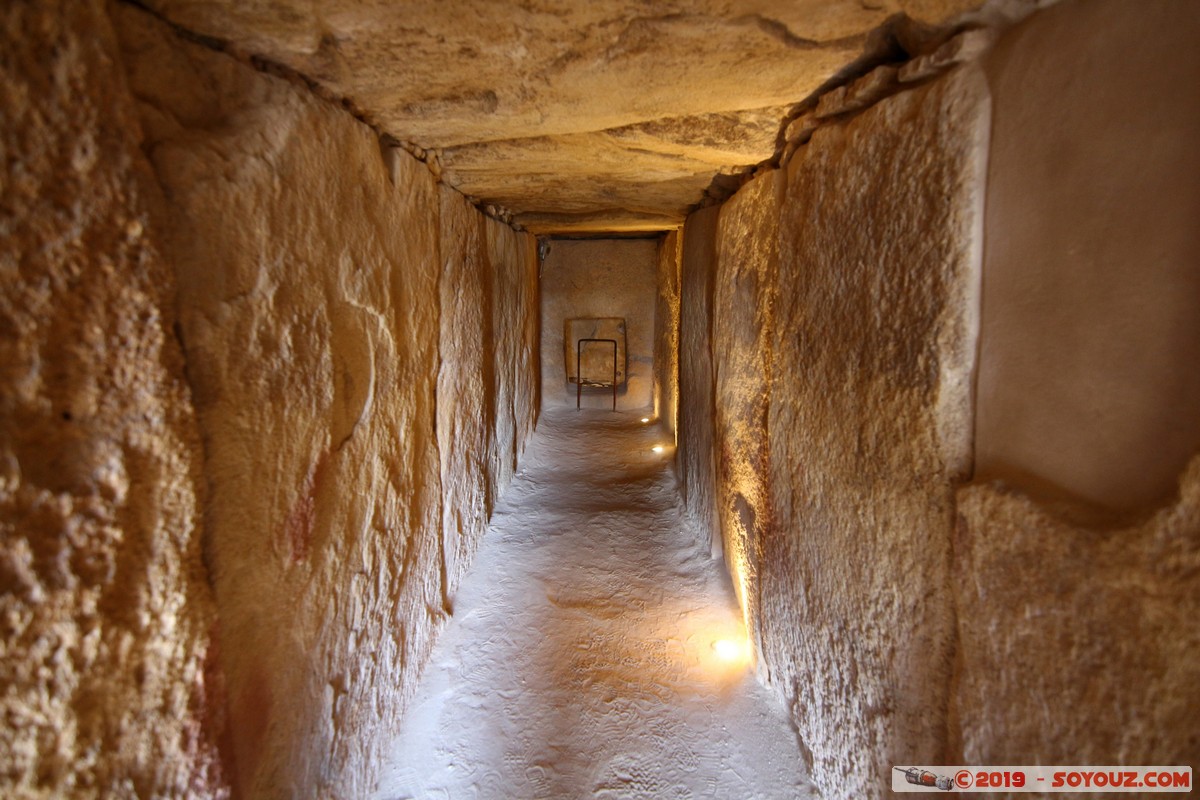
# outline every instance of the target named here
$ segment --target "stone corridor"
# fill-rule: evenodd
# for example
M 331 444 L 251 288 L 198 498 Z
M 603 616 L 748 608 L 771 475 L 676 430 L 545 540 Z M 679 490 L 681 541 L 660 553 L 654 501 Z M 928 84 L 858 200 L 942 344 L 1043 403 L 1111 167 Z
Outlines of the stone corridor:
M 1173 0 L 7 0 L 0 2 L 0 797 L 15 800 L 341 800 L 595 798 L 886 800 L 905 765 L 1200 765 L 1200 93 L 1200 1 Z
M 378 800 L 449 800 L 512 797 L 567 800 L 571 798 L 715 798 L 818 798 L 806 777 L 797 742 L 780 702 L 754 679 L 745 628 L 728 579 L 686 520 L 671 462 L 671 438 L 659 425 L 640 423 L 641 413 L 562 409 L 546 412 L 457 595 L 453 618 L 436 646 L 382 776 Z

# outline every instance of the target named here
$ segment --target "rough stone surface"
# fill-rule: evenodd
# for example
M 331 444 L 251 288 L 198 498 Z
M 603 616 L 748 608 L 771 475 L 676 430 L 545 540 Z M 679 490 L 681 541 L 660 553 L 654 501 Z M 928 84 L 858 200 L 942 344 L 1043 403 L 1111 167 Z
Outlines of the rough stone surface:
M 683 238 L 679 231 L 670 231 L 660 240 L 657 255 L 657 265 L 655 318 L 654 377 L 654 414 L 658 422 L 674 440 L 677 436 L 677 416 L 679 385 L 679 339 L 681 250 Z
M 1200 33 L 1200 15 L 1187 3 L 1153 2 L 1136 5 L 1104 0 L 1062 4 L 1010 31 L 984 61 L 995 105 L 988 183 L 976 445 L 976 484 L 960 489 L 954 553 L 959 649 L 952 705 L 953 763 L 1040 763 L 1200 764 L 1200 627 L 1200 431 L 1197 362 L 1200 357 L 1200 268 L 1195 231 L 1200 103 L 1177 92 L 1200 79 L 1200 55 L 1191 44 Z
M 780 221 L 780 266 L 768 418 L 772 530 L 759 544 L 760 644 L 768 679 L 788 696 L 817 783 L 828 798 L 882 797 L 890 765 L 943 758 L 954 630 L 949 564 L 953 508 L 952 480 L 969 454 L 970 412 L 967 392 L 974 351 L 971 297 L 978 280 L 979 205 L 988 119 L 987 92 L 979 69 L 971 67 L 919 90 L 892 97 L 843 125 L 822 127 L 790 163 Z
M 7 798 L 130 797 L 228 797 L 228 785 L 215 742 L 225 730 L 223 685 L 216 659 L 219 633 L 201 554 L 199 443 L 179 345 L 171 335 L 173 278 L 158 249 L 159 233 L 146 211 L 148 169 L 130 136 L 137 119 L 120 74 L 115 38 L 101 2 L 6 3 L 0 10 L 0 368 L 0 731 L 0 794 Z
M 530 337 L 532 240 L 441 195 L 430 172 L 405 152 L 383 146 L 369 128 L 295 83 L 260 73 L 227 56 L 181 39 L 137 9 L 117 6 L 132 87 L 140 102 L 148 154 L 164 191 L 160 214 L 174 232 L 169 250 L 178 278 L 181 333 L 205 447 L 210 545 L 223 638 L 237 784 L 247 797 L 363 797 L 372 789 L 382 748 L 406 704 L 493 498 L 504 488 L 533 415 Z M 491 406 L 487 431 L 460 423 L 463 416 Z M 445 256 L 465 263 L 446 265 L 440 245 L 462 232 L 465 239 Z M 481 308 L 463 309 L 459 290 L 484 301 Z M 470 270 L 475 284 L 447 286 L 449 280 Z M 448 516 L 440 499 L 443 473 L 450 487 Z M 486 459 L 486 494 L 473 472 Z M 453 536 L 440 537 L 445 520 L 453 520 Z M 439 414 L 451 430 L 437 431 Z
M 484 220 L 488 266 L 493 278 L 492 315 L 494 356 L 493 375 L 496 414 L 491 478 L 493 497 L 497 497 L 508 485 L 516 468 L 517 460 L 536 421 L 540 375 L 540 364 L 537 354 L 538 342 L 538 317 L 540 309 L 535 240 L 528 234 L 520 233 L 491 218 Z
M 536 3 L 457 1 L 395 3 L 321 2 L 318 14 L 309 0 L 148 0 L 148 5 L 189 30 L 228 41 L 236 48 L 298 70 L 335 96 L 345 98 L 388 133 L 437 154 L 449 180 L 463 192 L 518 210 L 517 220 L 539 232 L 676 228 L 716 173 L 771 158 L 785 110 L 804 99 L 865 50 L 867 34 L 901 11 L 930 26 L 944 23 L 986 4 L 979 0 L 803 0 L 786 4 L 759 0 L 672 2 L 543 0 Z
M 785 176 L 774 170 L 757 177 L 720 208 L 716 241 L 716 269 L 712 316 L 712 337 L 714 388 L 714 447 L 716 455 L 716 520 L 721 529 L 726 565 L 750 629 L 761 619 L 758 578 L 762 550 L 768 538 L 778 535 L 771 521 L 767 419 L 775 335 L 773 320 L 779 263 L 779 196 Z M 760 634 L 749 638 L 758 646 Z
M 1006 764 L 1043 763 L 1196 765 L 1200 760 L 1200 626 L 1200 460 L 1197 456 L 1179 479 L 1179 497 L 1129 527 L 1100 528 L 1071 523 L 1062 511 L 995 484 L 970 485 L 958 491 L 958 527 L 954 545 L 959 651 L 952 701 L 954 712 L 952 763 Z
M 1183 7 L 1166 3 L 1137 10 L 1117 3 L 1066 3 L 1010 32 L 988 57 L 986 74 L 998 93 L 994 107 L 981 65 L 971 65 L 818 130 L 790 161 L 780 219 L 778 292 L 756 281 L 770 272 L 773 201 L 764 176 L 745 186 L 720 212 L 711 339 L 717 400 L 718 504 L 730 568 L 769 680 L 789 695 L 816 782 L 826 797 L 882 797 L 890 765 L 907 762 L 1188 764 L 1200 757 L 1197 607 L 1200 554 L 1200 461 L 1186 438 L 1161 436 L 1165 424 L 1185 429 L 1195 416 L 1180 413 L 1191 366 L 1190 324 L 1177 312 L 1195 271 L 1181 236 L 1193 191 L 1183 176 L 1162 177 L 1159 151 L 1144 154 L 1129 146 L 1155 135 L 1179 165 L 1191 163 L 1179 131 L 1189 129 L 1196 105 L 1166 107 L 1167 85 L 1194 61 L 1190 54 L 1167 62 L 1149 54 L 1181 50 L 1187 22 L 1163 23 Z M 1054 419 L 1038 445 L 1050 458 L 1062 453 L 1044 442 L 1087 426 L 1097 445 L 1125 441 L 1129 450 L 1081 460 L 1089 475 L 1147 465 L 1160 480 L 1191 452 L 1173 495 L 1131 521 L 1097 516 L 1093 505 L 1030 493 L 987 479 L 955 490 L 971 472 L 972 362 L 979 341 L 981 358 L 1026 356 L 1025 370 L 980 383 L 979 413 L 998 400 L 1019 401 L 1016 429 Z M 1181 378 L 1155 383 L 1132 378 L 1069 414 L 1038 400 L 1067 371 L 1079 393 L 1113 379 L 1123 362 L 1090 345 L 1097 290 L 1153 316 L 1132 335 L 1160 375 Z M 1159 232 L 1152 252 L 1121 244 L 1127 198 L 1142 194 L 1154 179 L 1166 198 L 1140 228 Z M 1138 74 L 1140 114 L 1107 129 L 1108 113 L 1089 107 L 1132 74 Z M 967 35 L 923 67 L 932 70 L 979 53 L 992 37 Z M 984 149 L 993 156 L 986 222 L 990 256 L 982 260 Z M 767 445 L 744 433 L 760 427 L 763 385 L 768 382 Z M 1013 447 L 994 418 L 981 443 Z M 1067 31 L 1095 30 L 1076 44 L 1088 57 L 1062 47 Z M 981 267 L 987 313 L 993 324 L 978 326 Z M 1084 232 L 1105 219 L 1115 241 Z M 1082 78 L 1075 67 L 1119 56 Z M 681 442 L 698 437 L 685 414 Z M 1046 330 L 1053 313 L 1075 321 Z
M 626 328 L 627 380 L 618 389 L 618 410 L 640 410 L 652 408 L 654 379 L 656 279 L 656 241 L 649 239 L 555 240 L 548 241 L 548 250 L 541 271 L 541 369 L 542 401 L 545 407 L 576 406 L 577 386 L 566 381 L 563 320 L 575 318 L 624 318 Z M 586 407 L 611 408 L 612 388 L 591 388 L 584 386 L 581 403 Z
M 715 513 L 716 503 L 714 435 L 714 380 L 711 339 L 717 224 L 720 206 L 711 206 L 689 215 L 683 234 L 681 265 L 678 437 L 677 464 L 685 506 L 698 532 L 708 537 L 707 545 L 715 556 L 721 552 L 721 538 Z
M 493 278 L 485 251 L 483 217 L 458 193 L 444 185 L 440 190 L 440 302 L 441 308 L 439 345 L 440 359 L 437 390 L 437 434 L 441 464 L 443 555 L 447 599 L 451 598 L 485 530 L 495 502 L 491 446 L 496 414 L 494 386 L 496 368 L 492 320 Z
M 470 562 L 496 502 L 510 480 L 523 447 L 532 432 L 538 409 L 538 293 L 534 240 L 480 214 L 457 192 L 443 185 L 440 190 L 441 311 L 437 400 L 437 433 L 441 463 L 443 554 L 446 602 L 450 607 L 458 584 Z

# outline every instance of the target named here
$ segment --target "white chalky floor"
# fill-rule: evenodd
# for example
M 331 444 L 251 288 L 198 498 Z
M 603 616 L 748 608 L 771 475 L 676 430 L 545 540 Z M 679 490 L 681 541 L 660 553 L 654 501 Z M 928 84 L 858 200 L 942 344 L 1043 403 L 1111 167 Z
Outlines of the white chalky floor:
M 818 798 L 803 772 L 795 735 L 778 700 L 756 682 L 747 659 L 722 660 L 713 642 L 744 643 L 743 623 L 728 578 L 684 519 L 668 448 L 660 455 L 650 449 L 657 443 L 670 444 L 657 426 L 640 424 L 641 414 L 555 408 L 544 413 L 518 473 L 496 510 L 491 527 L 454 601 L 454 616 L 438 643 L 395 743 L 378 796 L 382 799 L 619 798 L 685 799 Z

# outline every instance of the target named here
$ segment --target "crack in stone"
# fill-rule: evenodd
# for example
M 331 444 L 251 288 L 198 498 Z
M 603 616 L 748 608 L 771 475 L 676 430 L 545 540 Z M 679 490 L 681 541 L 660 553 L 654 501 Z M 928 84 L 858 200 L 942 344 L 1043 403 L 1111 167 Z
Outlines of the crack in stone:
M 857 34 L 826 41 L 820 41 L 799 36 L 792 32 L 788 25 L 777 19 L 756 13 L 744 15 L 733 20 L 735 24 L 753 24 L 770 37 L 792 49 L 807 51 L 840 49 L 861 44 L 867 34 Z

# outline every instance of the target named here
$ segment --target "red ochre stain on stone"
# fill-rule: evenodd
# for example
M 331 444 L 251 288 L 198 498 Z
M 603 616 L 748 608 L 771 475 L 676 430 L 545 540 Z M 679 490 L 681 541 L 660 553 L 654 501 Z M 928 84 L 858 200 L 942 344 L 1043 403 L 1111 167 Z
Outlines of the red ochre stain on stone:
M 328 466 L 329 452 L 325 451 L 319 456 L 310 469 L 302 487 L 300 494 L 289 512 L 284 524 L 283 533 L 284 542 L 288 549 L 291 563 L 297 563 L 307 558 L 310 550 L 316 518 L 316 500 Z
M 254 779 L 260 764 L 273 706 L 273 697 L 269 681 L 261 668 L 254 668 L 245 685 L 238 694 L 237 702 L 229 707 L 229 711 L 234 747 L 234 762 L 241 797 L 250 797 Z

